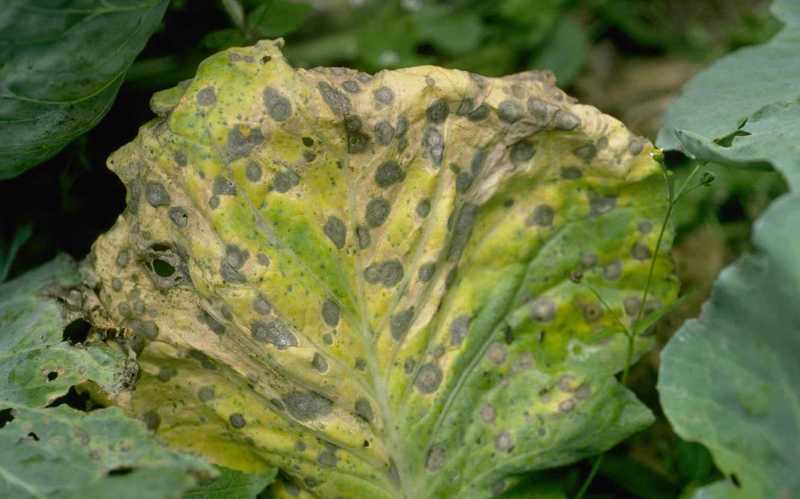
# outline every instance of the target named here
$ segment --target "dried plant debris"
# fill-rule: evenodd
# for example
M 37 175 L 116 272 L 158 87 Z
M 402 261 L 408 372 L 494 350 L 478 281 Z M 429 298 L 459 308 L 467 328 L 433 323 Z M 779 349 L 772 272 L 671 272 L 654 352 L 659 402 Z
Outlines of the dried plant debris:
M 192 82 L 154 96 L 152 105 L 160 117 L 141 128 L 138 138 L 115 153 L 108 162 L 127 187 L 129 205 L 114 227 L 94 245 L 93 261 L 104 311 L 94 322 L 125 329 L 135 337 L 143 374 L 135 390 L 115 400 L 131 414 L 151 420 L 160 437 L 177 448 L 200 452 L 219 465 L 243 471 L 280 467 L 279 489 L 327 497 L 488 497 L 513 486 L 519 472 L 561 465 L 601 451 L 650 423 L 653 415 L 613 378 L 624 365 L 626 339 L 619 324 L 631 324 L 624 303 L 642 294 L 652 256 L 656 258 L 650 308 L 670 302 L 678 291 L 666 247 L 656 254 L 657 231 L 639 228 L 660 226 L 668 199 L 653 145 L 627 131 L 621 123 L 564 95 L 548 73 L 530 72 L 496 79 L 435 67 L 417 67 L 369 75 L 342 68 L 293 69 L 281 55 L 281 40 L 222 52 L 203 62 Z M 651 345 L 647 337 L 636 343 L 637 355 Z

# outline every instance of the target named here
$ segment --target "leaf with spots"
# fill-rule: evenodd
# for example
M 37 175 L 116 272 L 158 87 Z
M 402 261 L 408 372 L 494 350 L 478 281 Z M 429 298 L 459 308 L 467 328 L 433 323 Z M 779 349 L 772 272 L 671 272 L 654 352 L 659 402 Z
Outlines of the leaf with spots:
M 800 220 L 800 195 L 790 194 L 776 200 L 754 226 L 753 242 L 759 253 L 746 256 L 722 272 L 699 319 L 686 322 L 662 352 L 658 388 L 665 413 L 678 434 L 685 439 L 702 443 L 709 448 L 719 469 L 727 476 L 735 476 L 737 480 L 720 481 L 697 492 L 696 497 L 757 498 L 793 497 L 800 488 L 800 477 L 796 472 L 800 463 L 796 436 L 800 430 L 800 367 L 796 356 L 800 352 L 799 311 L 800 268 L 798 262 L 800 243 L 796 228 Z
M 251 473 L 275 466 L 283 470 L 275 489 L 318 497 L 488 497 L 513 487 L 522 472 L 559 466 L 605 450 L 652 421 L 652 414 L 613 377 L 624 366 L 627 340 L 619 324 L 630 324 L 640 307 L 653 310 L 674 299 L 677 289 L 666 245 L 655 255 L 656 230 L 669 200 L 655 149 L 615 120 L 563 94 L 547 73 L 529 72 L 497 79 L 429 66 L 368 74 L 340 68 L 293 69 L 280 52 L 281 42 L 266 42 L 227 51 L 205 60 L 192 81 L 153 98 L 158 118 L 144 126 L 136 140 L 115 153 L 108 162 L 128 188 L 127 208 L 113 228 L 96 242 L 92 259 L 102 308 L 91 318 L 98 326 L 124 329 L 135 346 L 143 374 L 134 391 L 116 399 L 131 415 L 158 414 L 158 435 L 173 446 L 202 453 L 219 465 Z M 652 257 L 657 258 L 650 300 L 639 303 Z M 653 344 L 646 335 L 636 341 L 637 356 Z
M 80 319 L 82 303 L 81 282 L 76 263 L 64 255 L 14 280 L 0 286 L 0 381 L 0 409 L 12 406 L 42 407 L 65 394 L 70 387 L 90 380 L 109 392 L 118 392 L 132 383 L 136 372 L 135 362 L 128 364 L 121 352 L 95 344 L 81 344 L 76 336 L 87 333 L 90 324 Z
M 168 498 L 193 486 L 199 477 L 211 477 L 213 469 L 197 458 L 167 450 L 145 430 L 145 425 L 127 416 L 118 409 L 100 409 L 87 414 L 65 406 L 71 394 L 103 400 L 118 395 L 133 384 L 137 371 L 136 364 L 110 343 L 103 343 L 100 331 L 93 331 L 87 322 L 79 318 L 89 304 L 84 301 L 83 282 L 76 263 L 66 256 L 61 257 L 0 286 L 0 497 L 29 498 L 55 497 L 72 498 L 116 497 L 121 499 L 141 497 L 142 484 L 148 484 L 148 497 Z M 157 422 L 155 412 L 144 419 L 153 428 Z
M 17 408 L 10 412 L 11 420 L 0 429 L 0 497 L 25 499 L 51 497 L 82 499 L 105 498 L 133 499 L 141 497 L 144 485 L 148 498 L 161 499 L 172 498 L 195 485 L 198 478 L 209 477 L 214 469 L 198 458 L 168 450 L 152 438 L 141 422 L 130 419 L 118 408 L 102 409 L 87 414 L 64 406 L 50 409 Z
M 3 3 L 3 10 L 0 16 L 0 65 L 0 179 L 12 178 L 55 155 L 70 142 L 95 126 L 110 109 L 130 65 L 159 26 L 168 4 L 168 0 L 132 0 L 123 2 L 103 0 L 10 0 Z

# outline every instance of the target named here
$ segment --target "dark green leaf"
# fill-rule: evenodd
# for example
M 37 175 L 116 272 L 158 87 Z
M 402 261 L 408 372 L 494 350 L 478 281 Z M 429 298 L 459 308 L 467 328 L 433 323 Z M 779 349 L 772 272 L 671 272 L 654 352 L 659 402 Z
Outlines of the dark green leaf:
M 203 38 L 201 42 L 204 47 L 210 50 L 216 51 L 242 45 L 246 43 L 246 39 L 244 35 L 239 29 L 231 28 L 208 32 Z
M 11 178 L 54 155 L 68 143 L 94 126 L 109 109 L 124 78 L 125 72 L 157 27 L 168 4 L 168 0 L 155 0 L 135 2 L 113 2 L 98 0 L 76 0 L 57 2 L 41 0 L 10 0 L 0 11 L 0 126 L 0 179 Z
M 304 3 L 285 0 L 265 0 L 262 4 L 253 10 L 247 17 L 247 26 L 258 33 L 262 37 L 280 37 L 292 32 L 300 27 L 311 13 L 314 8 Z
M 531 63 L 531 67 L 535 69 L 547 69 L 554 73 L 560 85 L 569 85 L 583 67 L 589 42 L 587 34 L 582 25 L 570 17 L 563 17 L 558 23 L 550 36 L 540 49 L 537 55 Z
M 29 240 L 32 234 L 32 224 L 26 224 L 17 228 L 10 242 L 5 246 L 0 241 L 0 283 L 4 282 L 8 276 L 12 265 L 20 248 Z
M 446 53 L 454 55 L 459 55 L 467 53 L 478 48 L 483 34 L 483 25 L 480 18 L 474 11 L 460 12 L 453 13 L 451 8 L 440 5 L 426 5 L 414 14 L 414 22 L 420 39 L 428 41 L 437 48 Z

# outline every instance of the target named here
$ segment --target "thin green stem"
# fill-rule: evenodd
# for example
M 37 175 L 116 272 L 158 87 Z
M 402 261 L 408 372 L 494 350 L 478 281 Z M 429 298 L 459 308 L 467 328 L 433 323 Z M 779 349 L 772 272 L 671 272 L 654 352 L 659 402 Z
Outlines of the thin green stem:
M 626 385 L 632 364 L 635 347 L 635 341 L 639 334 L 638 324 L 640 324 L 645 310 L 645 306 L 652 284 L 657 259 L 670 220 L 674 209 L 681 197 L 700 185 L 688 187 L 691 182 L 703 165 L 697 163 L 680 187 L 676 194 L 672 180 L 667 169 L 663 170 L 668 192 L 668 205 L 658 235 L 654 252 L 650 261 L 647 280 L 643 292 L 638 312 L 631 328 L 629 328 L 617 319 L 627 338 L 626 358 L 621 379 L 622 385 Z M 595 460 L 589 474 L 574 499 L 582 499 L 588 490 L 599 469 L 600 465 L 605 454 L 600 454 Z M 593 292 L 605 309 L 612 310 L 598 292 L 592 286 L 586 286 Z
M 582 499 L 588 490 L 588 489 L 596 475 L 599 470 L 602 461 L 605 454 L 601 454 L 595 459 L 588 477 L 584 482 L 574 499 Z

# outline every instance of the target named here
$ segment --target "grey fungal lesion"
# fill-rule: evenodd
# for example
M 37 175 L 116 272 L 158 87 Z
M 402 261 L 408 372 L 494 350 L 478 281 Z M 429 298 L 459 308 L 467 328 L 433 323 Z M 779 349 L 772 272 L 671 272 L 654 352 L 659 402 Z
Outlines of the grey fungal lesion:
M 479 211 L 479 205 L 472 203 L 464 203 L 459 211 L 452 229 L 453 233 L 447 255 L 448 261 L 458 261 L 469 240 Z
M 257 182 L 261 180 L 262 174 L 262 169 L 260 165 L 254 161 L 250 160 L 246 166 L 245 171 L 245 175 L 247 179 L 251 182 Z
M 279 350 L 286 350 L 287 348 L 296 347 L 298 344 L 297 338 L 288 324 L 278 318 L 267 321 L 257 320 L 251 322 L 251 333 L 254 339 L 261 342 L 272 344 Z
M 423 133 L 422 142 L 423 149 L 430 158 L 434 166 L 437 167 L 441 165 L 444 154 L 444 141 L 440 130 L 433 125 L 426 127 Z
M 548 227 L 552 225 L 555 214 L 553 207 L 547 204 L 540 204 L 530 213 L 525 222 L 527 226 L 533 226 Z
M 300 177 L 293 169 L 286 168 L 274 176 L 272 183 L 272 189 L 280 193 L 285 193 L 297 186 L 300 182 Z
M 185 228 L 188 224 L 188 212 L 182 207 L 174 206 L 176 207 L 171 207 L 168 211 L 168 215 L 170 219 L 174 225 L 180 228 Z
M 509 157 L 513 164 L 518 164 L 525 163 L 533 158 L 536 152 L 536 149 L 533 143 L 527 140 L 522 140 L 513 144 L 509 149 Z
M 365 219 L 368 226 L 372 228 L 380 227 L 387 219 L 391 210 L 391 206 L 387 200 L 381 197 L 371 199 L 367 204 L 365 210 Z
M 541 297 L 531 302 L 531 317 L 538 322 L 550 322 L 554 319 L 556 311 L 555 303 L 549 298 L 545 297 Z
M 414 384 L 415 388 L 421 393 L 428 394 L 435 392 L 438 388 L 442 380 L 443 376 L 441 368 L 437 365 L 433 363 L 428 363 L 421 366 L 420 367 L 415 377 Z
M 337 447 L 329 443 L 325 443 L 325 446 L 318 456 L 317 459 L 318 464 L 323 468 L 331 468 L 336 467 L 338 460 L 336 454 Z
M 327 81 L 320 81 L 318 84 L 318 90 L 324 101 L 333 113 L 340 116 L 344 116 L 350 113 L 351 109 L 351 105 L 349 97 L 329 84 Z
M 280 122 L 286 121 L 292 114 L 292 105 L 288 98 L 279 91 L 271 87 L 266 87 L 263 92 L 263 102 L 269 116 L 275 121 Z
M 328 369 L 328 363 L 326 359 L 319 353 L 315 353 L 312 359 L 311 364 L 314 369 L 320 373 L 325 373 Z
M 321 313 L 323 320 L 327 325 L 331 327 L 335 327 L 338 325 L 340 318 L 340 308 L 338 304 L 334 301 L 330 299 L 326 299 L 323 303 Z
M 364 277 L 367 282 L 371 284 L 381 284 L 387 288 L 393 287 L 400 283 L 404 274 L 403 265 L 397 258 L 383 261 L 370 264 L 364 271 Z
M 201 106 L 210 106 L 216 104 L 217 100 L 215 91 L 213 87 L 208 86 L 200 89 L 196 95 L 196 102 Z
M 512 99 L 508 99 L 501 102 L 498 106 L 497 110 L 498 118 L 503 122 L 509 124 L 515 123 L 521 119 L 524 113 L 521 105 L 516 101 Z
M 357 116 L 349 115 L 344 118 L 344 126 L 346 134 L 346 140 L 348 153 L 353 154 L 358 154 L 366 152 L 369 148 L 371 138 L 362 129 L 362 120 Z
M 365 398 L 359 398 L 355 403 L 354 409 L 356 415 L 367 422 L 372 422 L 374 416 L 372 408 L 370 402 Z
M 373 97 L 376 102 L 383 105 L 390 105 L 393 103 L 395 96 L 394 91 L 390 88 L 386 86 L 381 86 L 373 91 Z
M 145 181 L 145 198 L 150 205 L 155 208 L 165 206 L 169 206 L 171 203 L 171 197 L 162 183 L 155 181 Z
M 226 246 L 224 255 L 220 264 L 220 274 L 225 282 L 232 283 L 237 283 L 241 284 L 247 282 L 244 276 L 240 271 L 250 256 L 246 250 L 242 250 L 234 245 L 231 244 Z
M 438 124 L 444 123 L 448 117 L 449 113 L 449 107 L 448 102 L 444 99 L 436 99 L 426 110 L 426 117 L 431 123 Z
M 390 319 L 390 330 L 392 337 L 395 341 L 401 342 L 404 338 L 413 322 L 414 316 L 414 307 L 412 306 L 405 310 L 393 314 Z
M 384 189 L 388 188 L 395 184 L 403 181 L 406 175 L 404 171 L 396 160 L 386 160 L 376 170 L 374 177 L 375 183 L 380 187 Z
M 387 120 L 382 120 L 375 125 L 374 134 L 377 144 L 384 146 L 388 146 L 394 138 L 395 134 L 395 129 Z
M 611 195 L 591 195 L 589 200 L 590 208 L 590 214 L 593 216 L 598 216 L 609 212 L 616 207 L 617 200 L 615 196 Z
M 333 403 L 330 399 L 322 395 L 312 391 L 292 391 L 283 397 L 282 401 L 286 407 L 290 415 L 299 421 L 307 421 L 326 416 L 332 411 Z
M 345 246 L 347 230 L 345 224 L 340 217 L 333 216 L 329 216 L 326 221 L 323 227 L 323 232 L 334 245 L 337 249 L 341 249 Z
M 252 128 L 246 125 L 240 124 L 232 127 L 229 131 L 225 151 L 225 156 L 230 162 L 246 156 L 257 146 L 263 143 L 265 139 L 264 135 L 259 128 Z
M 450 342 L 452 346 L 460 346 L 463 342 L 467 335 L 471 319 L 470 315 L 463 314 L 456 317 L 451 323 L 449 328 L 450 336 Z

